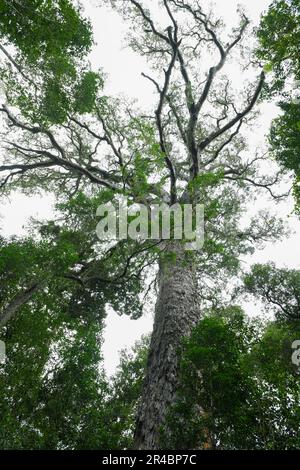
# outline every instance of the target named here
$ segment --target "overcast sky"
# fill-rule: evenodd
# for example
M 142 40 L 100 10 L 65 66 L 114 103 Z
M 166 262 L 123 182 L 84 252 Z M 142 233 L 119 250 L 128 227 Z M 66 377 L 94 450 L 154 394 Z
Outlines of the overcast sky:
M 149 106 L 153 101 L 153 94 L 148 82 L 141 77 L 141 72 L 146 72 L 148 67 L 144 60 L 125 47 L 125 42 L 127 27 L 121 18 L 115 13 L 106 8 L 96 8 L 97 0 L 82 0 L 86 13 L 92 20 L 96 44 L 91 56 L 93 66 L 102 68 L 107 75 L 106 88 L 106 93 L 112 95 L 121 94 L 138 100 L 140 106 Z M 141 320 L 130 320 L 127 316 L 119 317 L 113 312 L 109 312 L 106 322 L 106 326 L 104 349 L 105 365 L 108 372 L 112 374 L 118 362 L 118 351 L 126 346 L 130 347 L 143 334 L 150 332 L 152 327 L 152 315 L 148 313 Z M 9 200 L 4 200 L 0 207 L 2 233 L 6 235 L 18 234 L 26 234 L 26 223 L 31 215 L 45 219 L 51 215 L 51 206 L 54 200 L 50 197 L 25 197 L 19 194 L 15 194 Z M 300 246 L 299 242 L 300 228 L 299 220 L 292 216 L 293 201 L 289 200 L 275 209 L 279 215 L 285 218 L 288 225 L 296 232 L 287 240 L 273 244 L 268 244 L 262 251 L 258 251 L 250 258 L 246 259 L 245 263 L 273 261 L 280 266 L 296 267 L 300 268 Z M 232 0 L 217 0 L 215 9 L 223 18 L 227 26 L 237 24 L 236 8 L 238 4 L 242 5 L 253 22 L 257 23 L 260 15 L 269 5 L 269 0 L 252 0 L 247 2 Z M 277 112 L 274 104 L 263 104 L 255 134 L 251 137 L 253 148 L 264 143 L 264 135 L 267 131 L 271 120 Z M 260 200 L 259 207 L 270 206 L 270 202 L 266 200 Z M 251 304 L 247 309 L 252 310 Z

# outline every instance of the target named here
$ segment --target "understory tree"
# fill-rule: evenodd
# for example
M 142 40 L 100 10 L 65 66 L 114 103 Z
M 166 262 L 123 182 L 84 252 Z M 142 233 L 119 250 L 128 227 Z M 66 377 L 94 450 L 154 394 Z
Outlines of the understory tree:
M 165 434 L 163 429 L 161 439 L 166 449 L 224 449 L 228 450 L 247 449 L 299 449 L 299 368 L 291 362 L 291 344 L 299 335 L 299 323 L 286 322 L 274 322 L 264 323 L 247 318 L 240 307 L 232 306 L 224 309 L 219 309 L 208 312 L 193 331 L 191 337 L 184 342 L 180 372 L 181 382 L 176 403 L 169 412 L 167 420 L 172 430 L 171 435 Z
M 278 170 L 264 175 L 260 169 L 267 157 L 259 151 L 251 155 L 243 129 L 254 123 L 259 98 L 265 84 L 265 71 L 251 68 L 252 79 L 232 82 L 230 67 L 235 56 L 244 57 L 243 44 L 250 37 L 248 19 L 243 12 L 237 18 L 237 27 L 230 31 L 210 12 L 205 12 L 196 0 L 164 0 L 158 3 L 165 18 L 161 23 L 145 2 L 134 0 L 108 2 L 122 14 L 131 26 L 130 44 L 136 52 L 148 58 L 152 72 L 142 74 L 156 94 L 153 110 L 139 110 L 132 103 L 105 95 L 103 81 L 91 71 L 85 72 L 84 56 L 90 44 L 89 28 L 69 2 L 54 2 L 50 14 L 59 31 L 70 26 L 68 35 L 56 34 L 54 26 L 43 27 L 49 2 L 32 2 L 31 9 L 39 19 L 35 32 L 37 53 L 32 57 L 25 38 L 20 44 L 18 31 L 33 23 L 24 10 L 20 17 L 20 2 L 15 2 L 17 11 L 13 23 L 3 20 L 3 36 L 13 51 L 4 55 L 9 64 L 3 65 L 2 76 L 6 97 L 1 104 L 3 160 L 0 167 L 1 189 L 5 194 L 17 188 L 27 194 L 49 191 L 56 193 L 58 214 L 53 220 L 38 225 L 34 239 L 4 242 L 3 250 L 12 266 L 11 272 L 5 268 L 2 275 L 5 288 L 1 297 L 0 325 L 6 335 L 21 318 L 34 320 L 34 305 L 43 299 L 39 311 L 40 321 L 52 321 L 47 309 L 48 302 L 56 302 L 55 313 L 78 317 L 83 322 L 101 324 L 108 304 L 118 313 L 137 318 L 142 314 L 145 295 L 152 304 L 156 295 L 154 325 L 148 355 L 144 384 L 137 412 L 134 446 L 139 449 L 156 449 L 161 447 L 161 428 L 171 441 L 174 432 L 167 419 L 169 410 L 177 403 L 180 379 L 180 351 L 183 339 L 189 336 L 207 308 L 231 304 L 230 284 L 239 274 L 241 257 L 266 240 L 278 239 L 283 232 L 282 224 L 266 212 L 260 212 L 251 220 L 242 220 L 248 203 L 264 191 L 274 199 L 280 199 L 276 186 L 280 178 Z M 142 203 L 150 210 L 153 204 L 204 206 L 205 230 L 204 244 L 200 250 L 188 250 L 187 240 L 167 239 L 152 240 L 144 234 L 137 239 L 114 240 L 112 244 L 96 237 L 96 209 L 102 203 L 116 204 L 121 196 L 126 197 L 129 207 Z M 69 369 L 75 365 L 66 357 L 63 370 L 55 372 L 56 385 L 48 394 L 50 399 L 69 383 Z M 61 70 L 52 67 L 58 56 L 65 62 Z M 199 403 L 200 415 L 206 416 L 206 403 Z M 95 363 L 90 369 L 87 365 L 87 385 Z M 91 402 L 99 397 L 92 387 Z M 93 426 L 92 415 L 90 421 L 79 426 Z M 36 67 L 40 84 L 36 90 Z M 75 339 L 82 326 L 77 325 Z M 25 57 L 21 70 L 18 62 Z
M 271 310 L 278 320 L 300 321 L 300 271 L 295 269 L 276 268 L 273 262 L 264 265 L 258 264 L 253 265 L 250 272 L 245 276 L 244 281 L 246 291 L 263 301 L 267 309 Z

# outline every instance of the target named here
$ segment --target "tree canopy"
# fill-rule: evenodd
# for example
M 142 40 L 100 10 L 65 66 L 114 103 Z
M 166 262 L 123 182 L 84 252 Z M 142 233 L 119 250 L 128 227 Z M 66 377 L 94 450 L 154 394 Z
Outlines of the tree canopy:
M 36 122 L 51 123 L 62 123 L 66 120 L 68 112 L 74 110 L 80 113 L 91 111 L 93 106 L 96 92 L 102 81 L 99 75 L 89 69 L 89 64 L 85 59 L 93 44 L 91 23 L 83 17 L 81 9 L 68 0 L 43 1 L 33 0 L 24 2 L 16 0 L 3 1 L 0 6 L 0 32 L 1 44 L 0 49 L 8 61 L 1 69 L 2 86 L 9 97 L 10 102 L 20 108 L 25 116 Z

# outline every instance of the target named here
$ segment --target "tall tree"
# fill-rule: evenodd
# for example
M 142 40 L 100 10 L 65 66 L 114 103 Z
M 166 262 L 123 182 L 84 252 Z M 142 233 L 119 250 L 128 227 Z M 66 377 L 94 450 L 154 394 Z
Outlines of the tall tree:
M 3 177 L 1 187 L 4 192 L 18 186 L 30 192 L 41 188 L 54 191 L 62 197 L 70 198 L 67 223 L 73 220 L 72 210 L 76 208 L 75 221 L 83 217 L 86 233 L 78 242 L 82 248 L 67 275 L 82 288 L 82 294 L 94 289 L 100 294 L 110 292 L 106 300 L 117 310 L 135 316 L 140 315 L 140 295 L 147 286 L 145 272 L 150 273 L 153 265 L 158 266 L 158 284 L 154 326 L 149 352 L 147 368 L 135 433 L 135 447 L 142 449 L 155 449 L 159 447 L 160 428 L 164 425 L 169 407 L 175 402 L 179 381 L 179 352 L 183 337 L 188 336 L 200 318 L 203 308 L 218 301 L 223 284 L 239 272 L 239 256 L 253 251 L 253 243 L 279 236 L 282 231 L 273 218 L 263 213 L 245 227 L 239 223 L 253 190 L 264 189 L 274 198 L 280 197 L 273 190 L 279 175 L 262 175 L 258 164 L 266 157 L 259 155 L 248 157 L 246 143 L 241 132 L 242 126 L 249 125 L 254 117 L 253 111 L 264 85 L 265 73 L 260 70 L 255 82 L 246 87 L 238 100 L 228 77 L 219 74 L 246 35 L 248 20 L 242 13 L 239 24 L 228 37 L 222 30 L 221 22 L 203 11 L 197 1 L 163 0 L 162 7 L 169 25 L 166 29 L 157 22 L 141 1 L 127 0 L 123 2 L 112 2 L 136 27 L 130 43 L 136 51 L 149 57 L 155 69 L 155 77 L 143 74 L 157 92 L 157 105 L 150 116 L 119 100 L 108 98 L 99 90 L 91 112 L 82 117 L 78 108 L 69 108 L 60 120 L 46 119 L 26 106 L 17 111 L 8 80 L 7 102 L 0 109 L 6 122 L 3 138 L 5 160 L 0 168 Z M 89 230 L 94 222 L 90 214 L 102 201 L 116 202 L 119 195 L 127 196 L 129 206 L 143 202 L 149 209 L 152 204 L 205 204 L 205 239 L 203 248 L 198 251 L 186 250 L 186 240 L 118 240 L 110 247 L 98 242 Z M 41 292 L 47 292 L 47 286 L 41 286 Z

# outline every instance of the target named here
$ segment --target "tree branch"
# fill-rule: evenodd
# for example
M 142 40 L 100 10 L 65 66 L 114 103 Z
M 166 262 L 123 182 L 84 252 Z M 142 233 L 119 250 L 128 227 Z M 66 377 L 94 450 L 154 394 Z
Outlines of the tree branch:
M 41 289 L 43 284 L 40 282 L 32 282 L 28 288 L 22 291 L 15 295 L 15 296 L 2 311 L 0 314 L 0 328 L 4 327 L 17 313 L 19 309 L 29 301 L 37 291 Z
M 260 75 L 260 78 L 252 98 L 250 102 L 246 108 L 240 113 L 238 113 L 236 117 L 231 120 L 225 125 L 216 131 L 211 134 L 204 140 L 198 144 L 198 150 L 201 151 L 203 150 L 214 140 L 231 128 L 237 123 L 243 119 L 253 108 L 259 96 L 264 83 L 265 77 L 265 73 L 262 71 Z

